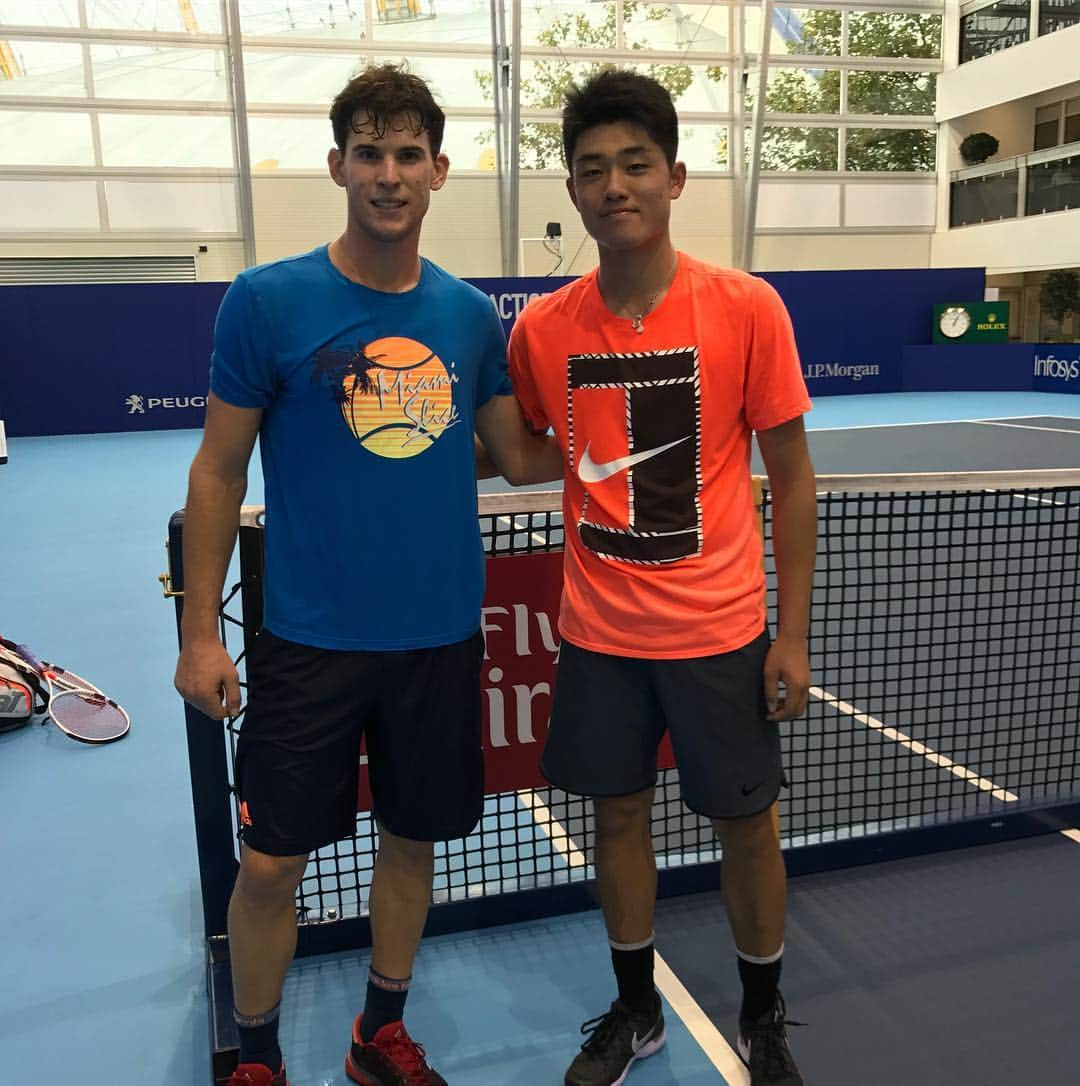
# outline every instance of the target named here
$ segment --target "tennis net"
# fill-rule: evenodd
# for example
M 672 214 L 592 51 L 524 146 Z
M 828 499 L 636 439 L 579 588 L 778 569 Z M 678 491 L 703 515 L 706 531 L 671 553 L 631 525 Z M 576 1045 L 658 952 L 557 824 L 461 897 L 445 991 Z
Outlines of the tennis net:
M 790 871 L 811 870 L 1067 827 L 1080 811 L 1078 740 L 1080 713 L 1080 470 L 904 476 L 835 476 L 819 478 L 819 533 L 811 628 L 812 697 L 804 718 L 780 727 L 791 788 L 780 798 L 781 832 Z M 481 497 L 480 523 L 490 565 L 484 622 L 489 654 L 484 671 L 489 789 L 482 824 L 465 840 L 438 847 L 430 932 L 588 907 L 593 861 L 590 805 L 544 784 L 536 772 L 555 654 L 562 516 L 559 492 L 517 492 Z M 207 935 L 220 940 L 238 853 L 233 764 L 242 715 L 223 730 L 188 707 L 188 729 Z M 361 808 L 354 836 L 313 856 L 297 897 L 301 954 L 367 943 L 366 900 L 378 838 L 372 817 Z M 682 807 L 676 770 L 663 758 L 652 826 L 663 894 L 716 886 L 719 851 L 708 822 Z M 246 507 L 240 541 L 240 579 L 222 608 L 222 629 L 243 670 L 243 650 L 262 622 L 262 511 Z M 762 501 L 770 620 L 775 628 L 776 596 L 771 503 L 765 486 Z M 170 559 L 174 587 L 182 593 L 182 513 L 170 525 Z

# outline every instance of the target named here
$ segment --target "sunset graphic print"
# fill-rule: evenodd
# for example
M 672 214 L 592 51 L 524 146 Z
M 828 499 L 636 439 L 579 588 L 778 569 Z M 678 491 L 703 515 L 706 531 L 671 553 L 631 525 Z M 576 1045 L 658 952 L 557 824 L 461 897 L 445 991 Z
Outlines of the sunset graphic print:
M 426 451 L 446 431 L 461 421 L 453 396 L 453 386 L 459 382 L 452 362 L 448 368 L 435 352 L 423 344 L 406 337 L 385 337 L 352 349 L 326 348 L 316 355 L 313 379 L 326 378 L 346 424 L 363 447 L 376 455 L 390 459 L 410 458 Z

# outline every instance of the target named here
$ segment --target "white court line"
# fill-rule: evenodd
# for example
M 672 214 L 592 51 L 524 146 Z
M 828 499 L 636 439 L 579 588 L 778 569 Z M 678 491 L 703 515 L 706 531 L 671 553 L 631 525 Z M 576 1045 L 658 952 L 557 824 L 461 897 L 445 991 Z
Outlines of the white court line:
M 813 696 L 852 717 L 857 721 L 879 732 L 885 737 L 904 746 L 940 768 L 944 769 L 973 786 L 990 793 L 993 798 L 1006 802 L 1017 802 L 1019 797 L 977 774 L 895 728 L 891 727 L 822 689 L 812 686 L 809 692 Z
M 722 1074 L 730 1086 L 749 1086 L 749 1074 L 741 1060 L 714 1024 L 703 1011 L 658 952 L 655 952 L 654 980 L 657 988 L 715 1068 Z M 541 820 L 540 827 L 551 838 L 553 846 L 563 857 L 569 866 L 579 868 L 587 866 L 586 858 L 565 829 L 553 816 L 545 803 L 532 790 L 520 790 L 516 795 Z
M 1079 844 L 1080 844 L 1080 830 L 1076 829 L 1069 829 L 1060 831 L 1062 835 Z
M 499 515 L 497 519 L 499 523 L 512 527 L 516 531 L 524 532 L 527 526 L 527 522 L 528 514 L 520 514 L 526 521 L 526 525 L 520 527 L 517 522 L 517 517 L 512 518 L 506 515 Z M 530 537 L 533 541 L 542 546 L 548 546 L 551 541 L 537 532 L 531 532 Z
M 1023 500 L 1059 506 L 1065 506 L 1067 503 L 1063 501 L 1058 501 L 1048 498 L 1042 498 L 1035 495 L 1017 494 L 1013 494 L 1012 497 L 1017 500 Z M 987 493 L 997 493 L 996 491 L 988 490 Z
M 992 423 L 999 420 L 992 418 L 980 419 L 962 418 L 960 419 L 928 420 L 918 420 L 909 422 L 877 423 L 822 427 L 809 426 L 807 431 L 820 432 L 832 432 L 848 430 L 873 429 L 886 429 L 908 427 L 940 425 L 955 425 L 971 423 Z M 1010 416 L 1001 416 L 1001 421 L 1052 417 L 1043 415 L 1027 416 Z
M 1018 423 L 1002 421 L 988 420 L 972 420 L 974 424 L 1020 429 L 1024 430 L 1054 432 L 1071 434 L 1080 437 L 1080 430 L 1054 427 L 1025 425 Z

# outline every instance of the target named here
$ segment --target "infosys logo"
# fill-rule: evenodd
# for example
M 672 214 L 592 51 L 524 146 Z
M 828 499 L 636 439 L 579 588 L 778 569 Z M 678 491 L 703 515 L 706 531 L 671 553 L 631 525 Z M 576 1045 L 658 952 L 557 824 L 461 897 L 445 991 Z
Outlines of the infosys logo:
M 143 414 L 155 409 L 206 408 L 207 399 L 205 396 L 162 397 L 147 397 L 137 394 L 131 394 L 124 399 L 124 406 L 128 408 L 128 415 Z
M 1052 378 L 1067 382 L 1080 378 L 1080 359 L 1067 359 L 1057 358 L 1052 353 L 1043 358 L 1036 354 L 1034 361 L 1034 376 Z
M 820 363 L 807 365 L 804 371 L 805 379 L 845 378 L 859 382 L 863 377 L 880 376 L 880 366 L 876 364 L 857 364 Z

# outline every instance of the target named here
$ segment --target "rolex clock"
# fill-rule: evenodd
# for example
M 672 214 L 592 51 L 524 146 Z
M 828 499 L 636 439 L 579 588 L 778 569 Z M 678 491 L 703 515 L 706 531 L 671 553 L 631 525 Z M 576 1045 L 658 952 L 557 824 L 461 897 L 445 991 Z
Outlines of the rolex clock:
M 949 339 L 960 339 L 971 329 L 972 323 L 971 313 L 966 307 L 959 305 L 950 305 L 943 309 L 938 318 L 938 325 L 941 335 Z
M 1005 301 L 947 302 L 936 304 L 933 309 L 932 337 L 933 343 L 979 343 L 1004 342 L 1008 341 L 1009 317 L 1009 303 Z

